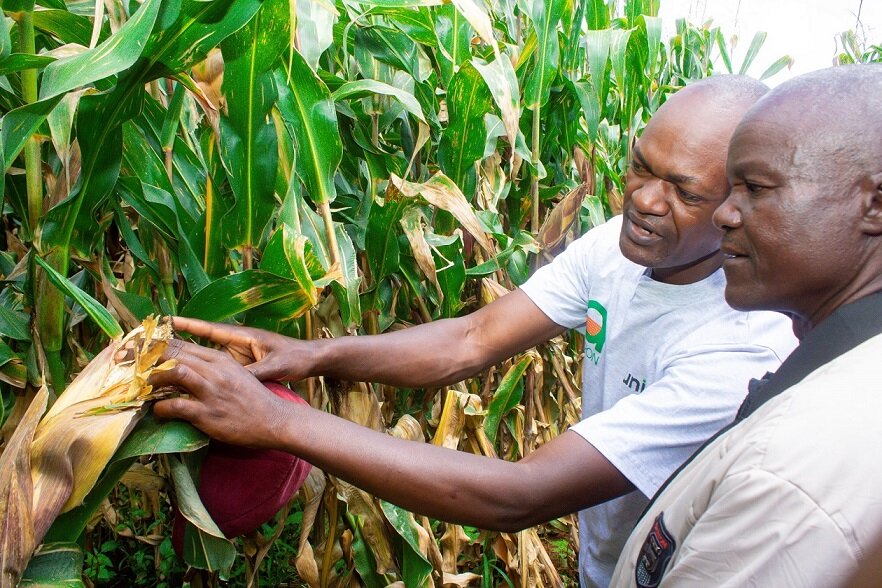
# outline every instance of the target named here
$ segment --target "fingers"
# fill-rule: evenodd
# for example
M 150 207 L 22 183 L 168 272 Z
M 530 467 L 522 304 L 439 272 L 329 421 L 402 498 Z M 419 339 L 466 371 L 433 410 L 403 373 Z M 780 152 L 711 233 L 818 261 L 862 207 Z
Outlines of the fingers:
M 163 359 L 177 359 L 186 355 L 196 357 L 205 361 L 215 361 L 225 355 L 220 351 L 201 346 L 195 343 L 178 339 L 173 339 L 168 342 L 167 349 L 163 355 Z
M 172 318 L 175 330 L 189 333 L 221 345 L 229 345 L 246 341 L 249 337 L 242 332 L 243 327 L 237 327 L 220 323 L 214 323 L 197 319 L 176 316 Z
M 199 403 L 195 401 L 183 398 L 173 398 L 156 402 L 153 407 L 153 412 L 157 417 L 165 419 L 175 419 L 191 421 L 195 420 L 198 414 Z
M 200 397 L 204 395 L 210 387 L 203 374 L 210 373 L 211 364 L 193 356 L 178 356 L 176 365 L 170 369 L 152 372 L 147 382 L 154 387 L 171 386 L 182 388 L 193 396 Z

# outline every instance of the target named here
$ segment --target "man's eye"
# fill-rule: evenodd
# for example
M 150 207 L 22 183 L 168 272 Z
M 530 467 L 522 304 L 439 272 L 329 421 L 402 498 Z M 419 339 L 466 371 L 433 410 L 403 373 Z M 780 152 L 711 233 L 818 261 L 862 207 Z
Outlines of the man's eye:
M 644 173 L 646 170 L 645 166 L 640 163 L 639 161 L 635 160 L 632 159 L 631 164 L 631 168 L 633 172 L 638 173 Z
M 686 191 L 679 187 L 677 187 L 677 192 L 681 200 L 687 203 L 692 204 L 698 204 L 704 201 L 704 198 L 695 194 Z
M 744 183 L 745 188 L 750 194 L 754 195 L 760 193 L 765 187 L 749 182 Z

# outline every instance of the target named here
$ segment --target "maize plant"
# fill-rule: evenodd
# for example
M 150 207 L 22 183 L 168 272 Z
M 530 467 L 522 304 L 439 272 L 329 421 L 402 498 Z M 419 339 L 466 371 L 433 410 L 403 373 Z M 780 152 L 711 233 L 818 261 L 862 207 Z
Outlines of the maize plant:
M 125 329 L 145 345 L 150 315 L 180 315 L 265 328 L 303 339 L 373 334 L 469 312 L 517 286 L 576 237 L 620 210 L 623 177 L 630 147 L 652 113 L 678 88 L 721 67 L 732 72 L 728 43 L 719 27 L 678 22 L 675 37 L 663 40 L 657 0 L 66 0 L 4 0 L 0 31 L 0 189 L 3 193 L 0 310 L 0 416 L 8 529 L 21 535 L 3 536 L 11 583 L 41 539 L 24 581 L 37 581 L 45 557 L 68 561 L 68 579 L 79 579 L 83 545 L 91 580 L 155 586 L 160 568 L 176 575 L 161 582 L 189 582 L 257 584 L 261 577 L 310 585 L 573 585 L 576 534 L 570 517 L 517 534 L 488 533 L 415 516 L 314 469 L 290 510 L 296 529 L 287 530 L 285 512 L 262 534 L 231 542 L 218 531 L 194 493 L 202 436 L 182 423 L 155 423 L 144 408 L 141 384 L 159 341 L 131 364 L 107 363 Z M 295 387 L 311 404 L 390 434 L 505 459 L 520 458 L 579 419 L 580 342 L 563 336 L 450 388 L 417 390 L 309 378 Z M 195 542 L 171 568 L 166 519 L 172 494 L 195 529 Z M 121 550 L 100 548 L 107 537 L 132 543 L 149 561 L 147 575 L 136 576 Z M 145 505 L 153 520 L 145 531 L 118 516 L 122 505 Z M 80 382 L 100 372 L 118 385 L 84 390 Z M 71 477 L 62 492 L 57 466 L 74 459 Z M 763 38 L 758 36 L 739 71 L 750 71 Z M 295 564 L 272 556 L 289 544 Z M 83 416 L 71 399 L 94 398 Z M 785 58 L 768 65 L 766 76 L 787 65 Z M 87 427 L 93 437 L 72 443 Z

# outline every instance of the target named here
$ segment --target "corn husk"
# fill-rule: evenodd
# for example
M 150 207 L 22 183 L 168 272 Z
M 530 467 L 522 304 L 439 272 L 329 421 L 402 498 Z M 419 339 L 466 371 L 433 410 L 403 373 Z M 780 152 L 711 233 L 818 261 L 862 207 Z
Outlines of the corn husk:
M 152 372 L 172 367 L 173 361 L 157 365 L 173 333 L 170 323 L 149 318 L 123 339 L 112 343 L 94 358 L 76 378 L 37 424 L 37 420 L 45 409 L 48 392 L 42 389 L 35 398 L 0 458 L 0 482 L 2 490 L 0 545 L 3 549 L 2 586 L 15 586 L 34 551 L 58 515 L 81 504 L 120 445 L 141 417 L 143 404 L 155 396 L 153 388 L 146 381 Z M 131 349 L 133 358 L 118 362 L 113 359 L 124 348 Z

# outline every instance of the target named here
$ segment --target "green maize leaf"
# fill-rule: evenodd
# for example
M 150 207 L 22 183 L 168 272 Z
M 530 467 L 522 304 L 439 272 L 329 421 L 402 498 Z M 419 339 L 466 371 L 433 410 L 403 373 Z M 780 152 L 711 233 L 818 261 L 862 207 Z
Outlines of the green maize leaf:
M 417 9 L 407 8 L 394 8 L 383 10 L 381 13 L 388 17 L 395 26 L 416 42 L 431 47 L 438 47 L 438 40 L 434 23 L 430 12 L 424 8 Z M 373 12 L 381 12 L 378 8 Z
M 423 554 L 420 548 L 420 533 L 426 532 L 418 526 L 413 514 L 399 507 L 385 501 L 380 501 L 381 508 L 388 521 L 403 540 L 403 560 L 401 564 L 401 572 L 404 585 L 410 588 L 427 588 L 431 586 L 431 575 L 433 567 Z
M 648 54 L 647 65 L 651 68 L 646 72 L 649 74 L 653 73 L 655 67 L 659 64 L 658 59 L 659 52 L 662 46 L 661 42 L 662 28 L 662 19 L 658 17 L 643 15 L 643 21 L 646 34 Z
M 628 83 L 625 77 L 625 64 L 626 52 L 629 38 L 632 30 L 610 30 L 610 50 L 609 55 L 613 70 L 617 81 L 621 86 L 628 87 Z
M 772 77 L 786 67 L 788 68 L 792 67 L 794 60 L 790 55 L 784 55 L 767 68 L 759 78 L 761 81 Z
M 467 21 L 453 5 L 445 5 L 435 10 L 435 27 L 439 51 L 436 55 L 442 73 L 442 77 L 445 86 L 449 86 L 451 80 L 457 68 L 468 60 L 471 56 L 470 49 L 471 29 Z
M 74 543 L 45 543 L 35 552 L 23 574 L 18 586 L 23 587 L 58 588 L 84 588 L 82 578 L 84 559 L 84 554 L 80 547 Z
M 355 516 L 349 512 L 346 512 L 346 518 L 353 533 L 352 552 L 353 562 L 361 580 L 366 588 L 383 588 L 388 585 L 376 571 L 376 562 L 370 547 L 365 540 L 362 530 L 361 517 Z
M 504 375 L 490 402 L 487 415 L 484 421 L 484 429 L 490 442 L 495 444 L 500 424 L 507 413 L 519 403 L 523 393 L 523 385 L 522 378 L 527 368 L 534 358 L 530 355 L 523 355 Z
M 35 4 L 33 0 L 5 0 L 2 7 L 4 11 L 9 13 L 18 12 L 33 12 Z
M 65 8 L 56 10 L 42 10 L 34 12 L 33 19 L 35 29 L 42 31 L 57 38 L 65 43 L 74 43 L 88 47 L 91 41 L 92 29 L 92 22 L 89 18 L 69 12 Z M 109 27 L 103 26 L 98 42 L 106 40 L 110 33 Z
M 457 236 L 451 243 L 449 238 L 442 238 L 432 235 L 427 235 L 427 242 L 433 246 L 433 254 L 436 267 L 437 280 L 444 297 L 440 307 L 440 317 L 445 318 L 452 318 L 456 316 L 464 305 L 462 301 L 462 294 L 466 279 L 466 273 L 462 250 L 462 240 Z
M 289 35 L 288 4 L 286 0 L 266 0 L 250 23 L 220 44 L 225 59 L 223 89 L 228 107 L 228 115 L 221 118 L 220 135 L 220 152 L 235 199 L 235 204 L 223 217 L 222 225 L 224 245 L 229 248 L 243 247 L 249 250 L 256 244 L 273 211 L 275 173 L 278 160 L 277 139 L 274 124 L 267 118 L 278 96 L 270 69 L 284 50 Z
M 723 33 L 720 29 L 717 29 L 714 38 L 721 58 L 726 69 L 729 74 L 733 73 L 732 63 Z
M 450 0 L 457 10 L 469 23 L 482 40 L 493 49 L 494 54 L 498 59 L 499 53 L 499 49 L 493 31 L 491 20 L 484 8 L 473 0 Z
M 338 102 L 347 98 L 358 98 L 378 94 L 392 96 L 396 98 L 404 108 L 419 120 L 426 123 L 421 106 L 414 95 L 407 91 L 376 80 L 365 79 L 345 83 L 331 95 L 332 100 Z
M 739 74 L 745 75 L 756 57 L 765 41 L 767 36 L 767 32 L 758 31 L 754 36 L 749 47 L 739 70 Z
M 109 311 L 96 300 L 78 287 L 44 261 L 38 256 L 34 256 L 34 260 L 46 273 L 48 278 L 57 288 L 76 301 L 104 332 L 112 339 L 116 339 L 122 337 L 124 331 Z
M 471 63 L 480 74 L 488 87 L 496 104 L 500 109 L 508 140 L 510 145 L 515 145 L 520 122 L 520 104 L 519 99 L 520 93 L 516 74 L 508 57 L 503 55 L 489 64 L 478 58 L 474 58 Z
M 533 23 L 537 39 L 536 61 L 527 72 L 524 84 L 524 108 L 534 110 L 542 106 L 548 99 L 552 82 L 558 69 L 560 48 L 557 32 L 557 28 L 562 16 L 566 0 L 548 0 L 547 2 L 537 1 L 532 3 L 532 10 L 529 16 Z
M 0 366 L 3 366 L 12 361 L 19 361 L 22 359 L 0 338 Z
M 201 502 L 194 480 L 187 466 L 175 456 L 169 456 L 168 461 L 174 483 L 180 513 L 189 521 L 184 534 L 184 560 L 196 568 L 219 572 L 222 579 L 228 576 L 236 555 L 236 548 L 230 540 L 226 539 Z
M 56 97 L 46 100 L 40 101 L 22 106 L 8 112 L 2 119 L 2 136 L 4 173 L 8 171 L 13 162 L 23 148 L 25 143 L 36 131 L 62 97 Z
M 247 270 L 242 272 L 225 276 L 209 284 L 197 292 L 181 311 L 181 315 L 211 321 L 221 321 L 252 308 L 287 297 L 298 297 L 308 306 L 315 301 L 315 292 L 304 285 L 262 270 Z
M 416 80 L 420 82 L 425 82 L 428 74 L 424 74 L 420 65 L 419 50 L 416 44 L 400 31 L 388 27 L 375 26 L 367 28 L 359 28 L 356 32 L 356 47 L 366 51 L 379 61 L 399 69 L 409 74 Z M 373 72 L 363 74 L 372 76 Z
M 53 57 L 18 53 L 14 53 L 4 58 L 0 63 L 0 76 L 4 76 L 24 70 L 29 69 L 42 69 L 57 60 Z
M 491 93 L 480 74 L 472 65 L 467 63 L 454 75 L 448 90 L 447 102 L 449 122 L 442 135 L 438 150 L 438 160 L 441 168 L 460 188 L 465 194 L 474 194 L 475 178 L 474 163 L 482 156 L 486 137 L 486 128 L 484 124 L 484 115 L 491 110 Z
M 307 2 L 295 2 L 297 26 L 296 36 L 297 40 L 296 46 L 310 66 L 317 70 L 319 66 L 319 58 L 334 43 L 333 27 L 338 15 L 332 2 L 311 1 Z M 292 52 L 295 43 L 291 42 L 287 44 Z
M 182 421 L 169 421 L 159 422 L 153 417 L 152 412 L 148 412 L 124 441 L 112 458 L 113 462 L 144 455 L 152 455 L 176 453 L 190 453 L 208 445 L 208 437 L 189 423 Z
M 149 60 L 149 67 L 143 75 L 144 81 L 172 75 L 187 69 L 205 58 L 210 50 L 248 23 L 262 5 L 261 0 L 182 0 L 179 11 L 168 15 L 174 17 L 174 22 L 163 22 L 163 15 L 160 15 L 161 30 L 154 30 L 142 55 Z
M 441 5 L 444 0 L 359 0 L 359 4 L 369 7 L 374 6 L 378 7 L 399 8 L 405 8 L 424 7 Z
M 361 281 L 357 265 L 358 259 L 356 248 L 342 224 L 335 223 L 334 229 L 338 244 L 342 277 L 331 284 L 331 288 L 338 302 L 345 329 L 351 330 L 359 326 L 362 317 L 359 292 Z
M 21 341 L 27 341 L 31 339 L 28 324 L 28 317 L 25 313 L 7 308 L 6 306 L 0 305 L 0 335 Z
M 11 40 L 9 34 L 8 24 L 4 16 L 0 13 L 0 59 L 4 59 L 11 53 Z
M 610 9 L 604 0 L 588 0 L 588 6 L 586 12 L 586 22 L 588 30 L 602 30 L 610 27 Z
M 155 262 L 146 251 L 134 231 L 129 220 L 123 212 L 118 202 L 114 202 L 113 204 L 118 226 L 122 237 L 129 250 L 136 259 L 152 272 L 155 278 L 159 279 L 159 269 Z
M 261 270 L 304 283 L 322 278 L 326 272 L 312 250 L 312 245 L 306 237 L 298 233 L 288 225 L 284 224 L 274 232 L 263 251 L 260 266 Z
M 43 74 L 40 92 L 41 99 L 47 99 L 71 90 L 91 83 L 130 68 L 140 56 L 145 47 L 161 5 L 161 0 L 146 0 L 132 17 L 110 38 L 96 47 L 76 56 L 59 60 L 47 66 Z
M 593 110 L 602 112 L 609 86 L 609 81 L 606 75 L 606 71 L 609 60 L 610 48 L 612 40 L 610 30 L 592 30 L 587 33 L 586 37 L 588 64 L 591 85 L 594 89 L 596 106 Z
M 383 207 L 376 204 L 371 207 L 365 239 L 365 250 L 373 282 L 376 286 L 385 277 L 397 271 L 399 263 L 400 248 L 398 239 L 399 231 L 398 226 L 404 210 L 409 203 L 400 198 L 387 198 Z
M 275 78 L 279 93 L 278 107 L 284 122 L 293 138 L 297 152 L 297 169 L 309 197 L 317 205 L 333 202 L 336 196 L 334 176 L 342 158 L 343 152 L 333 100 L 327 87 L 296 51 L 291 61 L 291 66 L 287 77 L 280 71 L 276 71 Z

